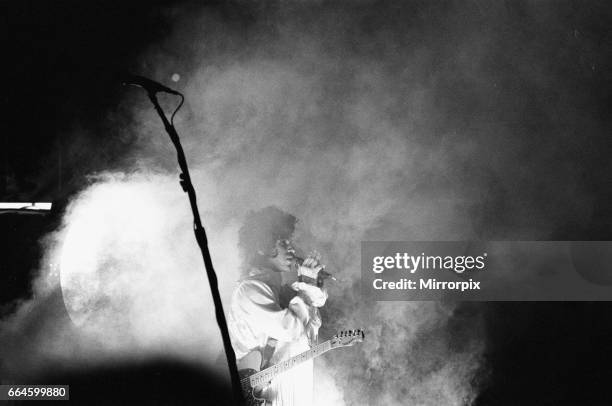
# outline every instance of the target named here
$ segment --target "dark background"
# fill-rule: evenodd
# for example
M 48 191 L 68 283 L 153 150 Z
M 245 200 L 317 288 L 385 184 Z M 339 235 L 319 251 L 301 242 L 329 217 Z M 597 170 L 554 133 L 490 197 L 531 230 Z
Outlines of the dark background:
M 137 68 L 136 57 L 152 42 L 162 39 L 171 29 L 164 15 L 172 1 L 88 2 L 4 2 L 0 3 L 3 87 L 0 98 L 2 125 L 0 151 L 0 195 L 2 201 L 54 201 L 54 212 L 46 216 L 0 215 L 2 242 L 0 260 L 0 315 L 5 316 L 14 309 L 16 299 L 28 297 L 31 293 L 30 281 L 41 254 L 38 240 L 56 227 L 66 202 L 85 184 L 84 176 L 89 173 L 122 165 L 123 154 L 134 141 L 125 135 L 103 130 L 107 127 L 107 113 L 115 108 L 123 91 L 117 80 L 117 73 Z M 476 405 L 603 405 L 612 403 L 612 395 L 608 387 L 609 367 L 612 357 L 612 306 L 608 303 L 490 303 L 468 305 L 482 307 L 485 313 L 487 336 L 486 369 L 479 377 L 480 392 Z M 591 110 L 598 132 L 586 141 L 568 148 L 567 152 L 581 156 L 582 181 L 593 197 L 593 214 L 586 222 L 569 219 L 559 224 L 551 239 L 564 240 L 611 240 L 612 183 L 610 179 L 610 75 L 608 57 L 611 43 L 610 8 L 605 2 L 557 2 L 558 6 L 567 12 L 568 24 L 579 22 L 581 35 L 588 35 L 596 46 L 584 52 L 552 44 L 541 55 L 563 72 L 563 86 L 573 90 L 576 102 Z M 39 382 L 71 384 L 73 403 L 134 403 L 146 391 L 146 404 L 194 403 L 198 398 L 211 396 L 206 372 L 195 367 L 162 360 L 142 365 L 128 365 L 102 370 L 41 372 Z M 254 20 L 255 9 L 245 3 L 212 3 L 206 4 L 232 23 L 247 26 Z M 507 2 L 511 18 L 507 26 L 517 30 L 516 42 L 507 45 L 520 47 L 530 36 L 538 35 L 538 28 L 521 26 L 523 1 Z M 381 3 L 368 6 L 380 17 L 389 4 Z M 113 394 L 100 392 L 99 382 L 107 382 L 116 390 Z M 524 126 L 533 126 L 536 138 L 538 121 L 525 116 Z M 89 144 L 88 153 L 72 146 L 79 143 Z M 504 214 L 493 210 L 489 215 L 492 221 Z M 597 74 L 585 68 L 597 62 Z M 80 138 L 73 136 L 75 128 L 82 128 Z M 460 88 L 455 101 L 461 103 Z

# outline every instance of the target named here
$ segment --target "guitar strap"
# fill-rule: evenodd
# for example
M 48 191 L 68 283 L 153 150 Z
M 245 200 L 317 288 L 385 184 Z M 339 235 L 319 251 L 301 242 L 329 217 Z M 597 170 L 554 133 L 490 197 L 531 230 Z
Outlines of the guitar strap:
M 262 356 L 260 370 L 262 370 L 266 368 L 270 365 L 270 361 L 275 350 L 278 340 L 275 339 L 270 337 L 267 341 L 266 345 L 261 353 Z

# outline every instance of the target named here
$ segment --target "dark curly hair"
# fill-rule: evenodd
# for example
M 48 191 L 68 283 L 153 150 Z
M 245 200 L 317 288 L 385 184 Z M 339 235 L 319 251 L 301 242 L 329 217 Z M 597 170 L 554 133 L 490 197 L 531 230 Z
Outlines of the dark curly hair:
M 259 251 L 266 253 L 271 253 L 275 247 L 277 239 L 291 239 L 293 235 L 297 221 L 296 217 L 274 206 L 270 206 L 257 211 L 250 211 L 247 215 L 243 224 L 239 231 L 239 247 L 243 260 L 243 267 L 245 271 L 252 266 L 256 266 L 261 258 Z

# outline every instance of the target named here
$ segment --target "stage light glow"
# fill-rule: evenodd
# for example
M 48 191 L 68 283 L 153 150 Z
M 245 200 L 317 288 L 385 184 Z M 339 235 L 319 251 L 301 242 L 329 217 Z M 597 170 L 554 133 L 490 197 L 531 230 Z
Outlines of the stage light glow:
M 58 251 L 61 289 L 65 306 L 73 323 L 89 336 L 99 337 L 105 349 L 121 356 L 128 356 L 151 353 L 178 356 L 212 365 L 222 347 L 214 317 L 214 312 L 202 259 L 193 235 L 191 214 L 188 202 L 174 178 L 154 175 L 110 178 L 93 185 L 78 196 L 68 209 Z M 227 296 L 239 273 L 239 261 L 236 257 L 234 237 L 237 230 L 231 229 L 229 233 L 215 232 L 210 247 L 218 255 L 214 258 L 221 288 Z M 203 346 L 208 346 L 208 351 L 202 351 Z
M 61 283 L 65 301 L 71 317 L 76 324 L 82 324 L 94 315 L 109 310 L 101 304 L 112 305 L 130 290 L 124 283 L 128 274 L 132 283 L 137 283 L 138 275 L 154 260 L 159 260 L 164 251 L 156 245 L 167 214 L 151 187 L 144 183 L 123 183 L 119 182 L 99 185 L 92 188 L 74 205 L 70 217 L 60 256 L 61 270 Z

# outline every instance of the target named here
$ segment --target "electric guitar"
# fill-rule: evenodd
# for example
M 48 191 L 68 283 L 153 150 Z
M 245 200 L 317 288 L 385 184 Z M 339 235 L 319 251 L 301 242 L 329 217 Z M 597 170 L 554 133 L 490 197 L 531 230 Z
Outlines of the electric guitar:
M 264 391 L 274 378 L 286 371 L 303 362 L 317 357 L 335 348 L 348 347 L 363 341 L 365 337 L 364 332 L 359 330 L 347 330 L 341 331 L 331 339 L 315 346 L 305 352 L 262 370 L 258 372 L 254 369 L 243 369 L 239 371 L 243 395 L 245 400 L 244 404 L 248 406 L 264 406 L 266 401 Z

